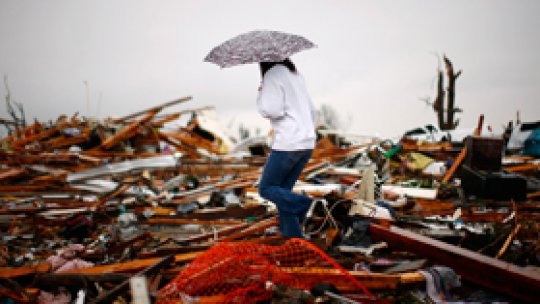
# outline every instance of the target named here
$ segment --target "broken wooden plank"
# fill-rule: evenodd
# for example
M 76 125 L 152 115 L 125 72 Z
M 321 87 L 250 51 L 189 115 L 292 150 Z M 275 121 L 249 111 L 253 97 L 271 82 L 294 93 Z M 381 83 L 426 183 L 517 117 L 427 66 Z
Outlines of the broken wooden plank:
M 20 178 L 25 176 L 28 175 L 28 171 L 24 168 L 9 168 L 11 169 L 3 170 L 0 173 L 0 181 L 4 181 L 6 180 Z
M 180 225 L 193 224 L 213 226 L 226 226 L 242 224 L 244 221 L 232 220 L 207 220 L 193 219 L 185 218 L 187 219 L 179 218 L 150 218 L 146 220 L 148 224 L 172 225 Z
M 122 185 L 112 192 L 106 195 L 93 204 L 93 207 L 99 207 L 106 203 L 108 201 L 119 195 L 128 190 L 128 189 L 132 187 L 132 185 L 128 184 L 124 184 Z
M 237 240 L 256 233 L 261 232 L 265 230 L 270 227 L 276 226 L 278 224 L 278 220 L 275 216 L 271 218 L 267 219 L 257 223 L 256 224 L 241 231 L 219 239 L 218 241 L 223 242 L 235 240 Z
M 467 154 L 467 148 L 465 147 L 464 146 L 460 153 L 456 158 L 453 163 L 451 167 L 445 175 L 441 181 L 443 184 L 448 182 L 453 176 L 457 169 L 461 164 L 465 158 Z
M 11 142 L 17 139 L 30 132 L 34 132 L 37 130 L 41 130 L 42 128 L 41 124 L 40 123 L 36 121 L 31 125 L 27 127 L 16 131 L 4 138 L 0 139 L 0 142 Z
M 149 112 L 144 116 L 140 119 L 123 128 L 119 132 L 112 136 L 106 139 L 97 149 L 101 148 L 107 150 L 115 146 L 120 142 L 125 140 L 135 135 L 139 127 L 144 124 L 148 122 L 156 115 L 158 110 L 154 110 Z
M 103 294 L 101 294 L 95 299 L 88 302 L 92 304 L 105 303 L 110 303 L 119 295 L 129 288 L 129 280 L 126 280 L 111 290 Z M 139 276 L 144 277 L 155 274 L 165 267 L 172 263 L 174 260 L 173 256 L 168 256 L 161 259 L 157 262 L 147 267 L 143 270 L 137 273 L 135 276 Z
M 2 289 L 0 289 L 0 295 L 11 299 L 16 301 L 16 303 L 34 303 L 34 302 L 14 294 Z
M 21 148 L 30 143 L 41 139 L 44 138 L 51 136 L 57 132 L 61 131 L 64 129 L 68 128 L 70 126 L 67 124 L 58 124 L 53 128 L 46 130 L 36 134 L 13 141 L 10 145 L 14 148 Z
M 499 259 L 506 251 L 510 244 L 510 243 L 517 234 L 520 228 L 521 228 L 521 224 L 517 224 L 515 228 L 512 231 L 507 238 L 505 242 L 495 257 L 497 259 Z
M 348 274 L 355 278 L 368 289 L 375 289 L 379 290 L 384 289 L 395 289 L 407 284 L 412 284 L 425 282 L 425 278 L 420 272 L 407 272 L 396 274 L 387 274 L 374 272 L 360 271 L 347 271 Z M 348 279 L 347 275 L 337 269 L 310 267 L 279 267 L 277 271 L 312 279 L 314 277 L 320 277 L 320 281 L 333 281 L 337 279 Z M 338 289 L 341 291 L 356 291 L 350 286 L 345 285 Z
M 129 279 L 129 276 L 125 274 L 114 273 L 92 274 L 75 274 L 53 273 L 37 273 L 31 286 L 44 289 L 55 288 L 61 286 L 80 289 L 86 286 L 91 282 L 121 282 Z
M 188 243 L 213 240 L 216 235 L 219 238 L 230 234 L 243 229 L 250 226 L 251 225 L 247 223 L 243 223 L 233 226 L 224 228 L 219 230 L 215 232 L 210 232 L 203 234 L 193 236 L 183 239 L 179 240 L 179 242 Z
M 46 272 L 50 271 L 51 267 L 52 266 L 48 263 L 44 263 L 34 266 L 28 266 L 12 268 L 8 267 L 4 267 L 0 268 L 0 278 L 6 279 L 8 278 L 12 278 L 21 276 L 30 275 L 37 273 Z
M 532 199 L 539 198 L 540 196 L 540 190 L 539 192 L 535 192 L 527 194 L 527 199 Z
M 387 228 L 378 225 L 370 224 L 371 237 L 375 240 L 383 240 L 387 242 L 391 248 L 413 252 L 421 256 L 426 257 L 451 268 L 464 278 L 468 280 L 483 286 L 525 301 L 537 303 L 540 301 L 540 295 L 537 290 L 540 290 L 540 274 L 530 271 L 518 266 L 502 261 L 459 247 L 423 236 L 419 234 L 394 226 Z
M 540 169 L 540 164 L 523 164 L 525 165 L 506 166 L 505 165 L 505 169 L 506 171 L 515 172 L 534 171 L 539 171 Z
M 159 116 L 160 117 L 156 116 L 159 120 L 152 123 L 153 128 L 154 127 L 158 127 L 166 123 L 177 119 L 183 115 L 185 114 L 204 111 L 207 110 L 215 109 L 215 106 L 206 106 L 201 108 L 189 109 L 173 113 L 166 114 Z
M 101 265 L 87 268 L 72 270 L 68 270 L 59 273 L 70 274 L 89 274 L 112 273 L 125 273 L 134 272 L 143 269 L 152 265 L 159 262 L 160 258 L 152 258 L 148 259 L 142 259 L 108 265 Z M 203 252 L 200 251 L 198 252 L 193 252 L 184 254 L 174 255 L 175 263 L 184 263 L 189 262 L 193 260 Z
M 47 190 L 47 187 L 43 186 L 31 186 L 21 185 L 17 185 L 15 186 L 0 186 L 0 193 L 6 193 L 19 192 L 26 193 L 26 195 L 30 195 L 27 193 L 30 193 L 36 191 L 43 191 Z
M 181 103 L 186 102 L 192 99 L 192 96 L 187 96 L 171 101 L 167 102 L 157 106 L 152 107 L 148 109 L 144 110 L 131 114 L 125 116 L 114 120 L 114 122 L 118 123 L 147 113 L 150 112 L 158 112 L 163 109 L 163 108 L 172 106 Z

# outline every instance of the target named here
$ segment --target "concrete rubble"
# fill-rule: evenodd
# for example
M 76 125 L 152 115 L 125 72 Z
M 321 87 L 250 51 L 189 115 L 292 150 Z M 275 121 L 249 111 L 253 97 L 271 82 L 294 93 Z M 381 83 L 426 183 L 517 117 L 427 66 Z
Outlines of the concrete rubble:
M 258 195 L 257 182 L 269 151 L 269 137 L 259 136 L 233 142 L 203 107 L 162 115 L 164 109 L 190 101 L 189 96 L 123 117 L 99 121 L 61 115 L 55 123 L 35 122 L 0 139 L 0 238 L 0 303 L 345 303 L 520 302 L 538 303 L 540 299 L 540 145 L 531 129 L 526 138 L 482 134 L 482 122 L 461 142 L 417 139 L 412 135 L 393 140 L 370 137 L 353 137 L 320 128 L 315 152 L 294 189 L 322 201 L 313 205 L 304 227 L 306 239 L 285 239 L 279 235 L 275 206 Z M 164 125 L 188 116 L 186 125 L 170 129 Z

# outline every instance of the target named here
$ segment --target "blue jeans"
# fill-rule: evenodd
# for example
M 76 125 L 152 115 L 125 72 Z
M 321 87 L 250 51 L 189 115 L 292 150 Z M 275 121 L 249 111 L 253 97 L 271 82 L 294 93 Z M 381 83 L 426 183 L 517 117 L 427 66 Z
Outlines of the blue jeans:
M 305 165 L 311 157 L 312 149 L 307 150 L 289 151 L 284 151 L 272 150 L 266 162 L 259 185 L 259 194 L 264 198 L 273 202 L 277 206 L 279 218 L 279 225 L 281 234 L 286 237 L 293 237 L 304 238 L 300 224 L 304 221 L 307 212 L 311 204 L 312 199 L 306 196 L 298 194 L 292 192 L 292 188 L 300 175 Z

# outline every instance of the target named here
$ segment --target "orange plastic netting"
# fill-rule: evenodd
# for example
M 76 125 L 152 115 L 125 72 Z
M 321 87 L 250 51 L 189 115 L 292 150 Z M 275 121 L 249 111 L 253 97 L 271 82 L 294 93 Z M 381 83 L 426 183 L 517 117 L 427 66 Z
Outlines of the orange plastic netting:
M 280 246 L 274 246 L 249 243 L 221 243 L 208 250 L 199 256 L 174 279 L 159 291 L 157 303 L 195 303 L 200 302 L 251 303 L 272 298 L 272 291 L 266 288 L 267 282 L 308 290 L 320 282 L 328 282 L 333 284 L 341 291 L 358 295 L 364 298 L 377 299 L 364 286 L 331 258 L 312 244 L 302 239 L 292 239 Z

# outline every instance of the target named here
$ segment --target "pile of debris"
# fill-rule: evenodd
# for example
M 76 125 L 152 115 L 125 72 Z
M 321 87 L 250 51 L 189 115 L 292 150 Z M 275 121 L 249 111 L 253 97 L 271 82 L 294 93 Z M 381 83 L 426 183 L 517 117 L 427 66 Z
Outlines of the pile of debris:
M 192 99 L 186 97 L 121 118 L 98 121 L 62 116 L 54 124 L 36 122 L 1 139 L 0 196 L 0 303 L 214 303 L 218 302 L 313 303 L 403 302 L 424 303 L 447 301 L 517 301 L 538 302 L 540 283 L 540 155 L 509 154 L 503 137 L 481 137 L 481 125 L 461 143 L 429 142 L 404 137 L 397 142 L 372 138 L 353 139 L 320 129 L 316 150 L 293 190 L 317 198 L 304 225 L 306 240 L 284 238 L 279 235 L 276 206 L 258 196 L 257 183 L 269 149 L 266 138 L 252 138 L 235 145 L 207 115 L 208 108 L 194 109 L 159 116 L 163 109 Z M 165 132 L 164 125 L 185 115 L 192 115 L 186 125 Z

